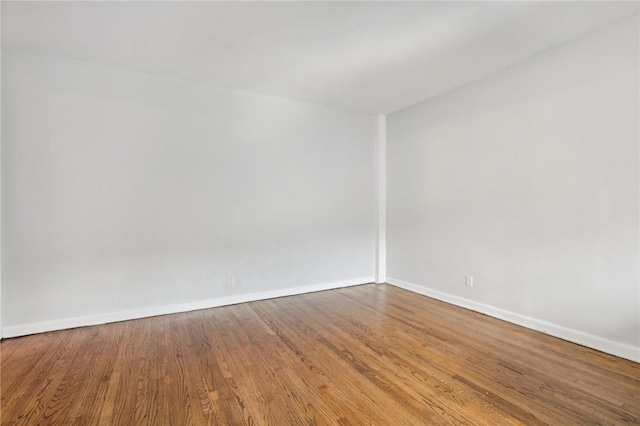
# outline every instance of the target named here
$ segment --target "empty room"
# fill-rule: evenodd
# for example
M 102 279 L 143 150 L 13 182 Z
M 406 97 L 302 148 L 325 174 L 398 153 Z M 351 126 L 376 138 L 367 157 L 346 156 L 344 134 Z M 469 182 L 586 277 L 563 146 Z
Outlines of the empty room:
M 0 425 L 640 425 L 640 1 L 398 1 L 226 2 L 152 1 L 1 1 Z

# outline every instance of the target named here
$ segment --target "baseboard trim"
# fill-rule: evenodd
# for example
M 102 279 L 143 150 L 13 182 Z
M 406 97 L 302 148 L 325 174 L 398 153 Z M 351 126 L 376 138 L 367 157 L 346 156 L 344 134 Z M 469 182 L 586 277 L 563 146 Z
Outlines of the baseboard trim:
M 610 354 L 636 362 L 640 362 L 640 348 L 606 339 L 601 337 L 565 327 L 488 305 L 435 290 L 430 288 L 387 276 L 387 283 L 413 292 L 477 312 L 556 337 Z
M 283 289 L 229 296 L 225 297 L 165 306 L 143 308 L 104 314 L 69 318 L 4 327 L 2 331 L 2 338 L 8 338 L 71 328 L 97 325 L 115 322 L 204 309 L 255 301 L 302 294 L 334 289 L 370 283 L 374 282 L 374 276 L 326 283 L 314 284 Z

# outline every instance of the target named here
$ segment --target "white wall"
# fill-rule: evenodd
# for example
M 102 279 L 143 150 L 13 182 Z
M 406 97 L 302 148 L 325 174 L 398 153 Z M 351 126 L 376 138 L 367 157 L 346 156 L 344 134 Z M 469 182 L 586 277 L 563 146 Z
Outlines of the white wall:
M 387 184 L 387 262 L 377 262 L 379 276 L 387 265 L 387 281 L 635 360 L 640 360 L 639 191 L 638 23 L 636 19 L 560 47 L 486 79 L 388 117 L 386 181 L 383 164 L 376 167 L 376 151 L 385 148 L 377 117 L 229 90 L 115 68 L 3 49 L 2 102 L 2 317 L 5 337 L 9 336 L 372 281 L 377 260 L 384 259 L 385 245 L 376 247 L 377 213 L 383 222 L 386 213 L 376 205 L 386 195 L 375 192 Z M 475 287 L 464 287 L 464 275 L 474 275 Z M 236 274 L 237 285 L 225 286 L 227 274 Z
M 548 51 L 493 76 L 388 117 L 388 204 L 387 255 L 388 281 L 409 288 L 555 334 L 597 348 L 640 361 L 639 226 L 639 64 L 638 19 L 634 19 Z M 465 287 L 465 275 L 474 275 L 475 287 Z
M 185 81 L 132 72 L 116 68 L 4 49 L 2 78 L 3 94 L 2 216 L 3 232 L 3 324 L 6 336 L 263 297 L 372 281 L 375 267 L 376 212 L 375 163 L 377 117 L 271 97 L 219 89 Z M 228 273 L 236 275 L 236 286 L 225 285 Z

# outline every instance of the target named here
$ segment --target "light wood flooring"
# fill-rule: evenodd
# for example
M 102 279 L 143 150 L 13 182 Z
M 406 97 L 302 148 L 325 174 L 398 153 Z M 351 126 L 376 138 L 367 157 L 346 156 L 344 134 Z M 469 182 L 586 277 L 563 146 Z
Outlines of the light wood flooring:
M 387 285 L 367 285 L 204 310 L 9 339 L 1 341 L 1 425 L 75 424 L 80 425 L 321 425 L 429 425 L 452 424 L 485 425 L 569 425 L 640 424 L 640 365 Z

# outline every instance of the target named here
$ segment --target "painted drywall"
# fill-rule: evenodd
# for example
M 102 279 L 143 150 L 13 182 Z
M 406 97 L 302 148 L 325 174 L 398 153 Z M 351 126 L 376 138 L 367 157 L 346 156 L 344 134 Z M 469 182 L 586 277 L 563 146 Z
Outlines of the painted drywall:
M 2 162 L 3 324 L 5 336 L 80 323 L 123 318 L 144 312 L 167 313 L 179 306 L 200 306 L 201 301 L 247 300 L 247 295 L 283 294 L 373 281 L 375 265 L 376 197 L 375 173 L 377 117 L 277 98 L 215 88 L 191 82 L 3 48 L 3 151 Z M 235 285 L 227 286 L 227 275 L 235 275 Z
M 376 265 L 375 282 L 379 284 L 386 282 L 386 116 L 380 115 L 378 119 L 377 160 L 376 168 L 377 188 L 377 229 L 376 252 Z
M 387 113 L 398 110 L 496 71 L 554 45 L 562 43 L 606 25 L 638 14 L 640 3 L 632 1 L 236 1 L 47 1 L 43 2 L 3 1 L 4 27 L 2 42 L 8 46 L 150 72 L 157 72 L 221 86 L 373 113 Z
M 388 281 L 456 303 L 541 328 L 546 331 L 640 361 L 639 198 L 639 34 L 637 17 L 545 52 L 497 74 L 387 117 L 387 269 Z M 465 287 L 465 275 L 474 276 L 474 287 Z
M 2 243 L 1 245 L 2 237 L 2 130 L 1 132 L 2 126 L 2 102 L 0 102 L 0 339 L 4 338 L 3 337 L 2 316 Z M 2 56 L 0 53 L 0 82 L 2 75 Z M 0 35 L 1 33 L 2 9 L 0 6 Z M 2 86 L 0 83 L 0 99 L 2 99 Z

